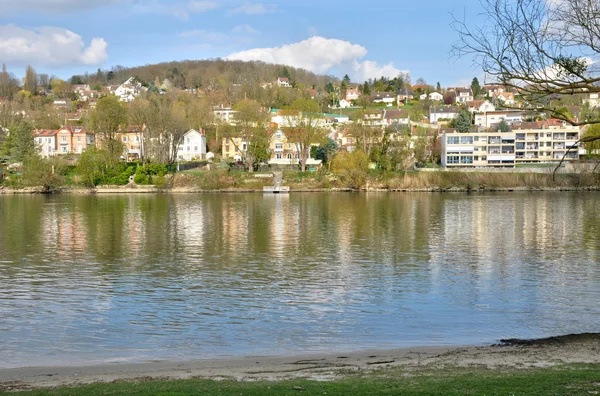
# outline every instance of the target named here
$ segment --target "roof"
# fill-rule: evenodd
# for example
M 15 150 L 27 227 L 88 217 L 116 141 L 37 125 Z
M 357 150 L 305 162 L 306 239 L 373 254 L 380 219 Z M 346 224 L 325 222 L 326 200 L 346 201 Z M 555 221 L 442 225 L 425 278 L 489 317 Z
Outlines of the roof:
M 405 119 L 409 117 L 409 115 L 408 110 L 392 109 L 385 111 L 385 115 L 384 118 L 387 119 Z
M 459 108 L 455 107 L 431 107 L 430 112 L 431 113 L 445 113 L 443 114 L 452 113 L 457 113 L 460 111 Z
M 478 108 L 486 101 L 482 100 L 475 100 L 473 101 L 467 101 L 467 106 L 475 108 Z
M 37 137 L 49 137 L 56 136 L 60 130 L 47 130 L 43 129 L 45 130 L 35 130 L 34 132 Z

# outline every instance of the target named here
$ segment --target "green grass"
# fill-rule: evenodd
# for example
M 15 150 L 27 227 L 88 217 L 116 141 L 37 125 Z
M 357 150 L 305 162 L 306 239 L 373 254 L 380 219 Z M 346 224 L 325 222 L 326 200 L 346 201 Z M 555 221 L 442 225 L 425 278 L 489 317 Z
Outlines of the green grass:
M 98 384 L 73 388 L 63 388 L 12 393 L 11 395 L 117 395 L 240 395 L 248 396 L 255 395 L 423 395 L 585 395 L 600 394 L 600 365 L 591 365 L 577 364 L 544 369 L 498 370 L 475 368 L 426 369 L 415 372 L 411 372 L 401 368 L 387 369 L 360 374 L 352 374 L 346 379 L 327 382 L 304 380 L 292 380 L 276 382 L 239 382 L 230 380 L 218 381 L 196 379 L 188 380 L 166 381 L 117 382 L 106 384 Z

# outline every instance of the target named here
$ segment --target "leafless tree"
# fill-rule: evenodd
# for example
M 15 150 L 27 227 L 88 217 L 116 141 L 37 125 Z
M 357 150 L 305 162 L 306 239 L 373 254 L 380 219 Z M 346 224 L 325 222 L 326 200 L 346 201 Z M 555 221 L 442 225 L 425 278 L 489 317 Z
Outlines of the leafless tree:
M 472 56 L 474 61 L 493 82 L 502 84 L 516 91 L 524 108 L 547 113 L 552 117 L 563 120 L 573 125 L 600 124 L 600 107 L 590 112 L 585 119 L 575 120 L 562 109 L 550 103 L 552 98 L 566 95 L 600 93 L 600 13 L 600 0 L 482 0 L 484 21 L 482 25 L 471 25 L 463 18 L 454 17 L 452 27 L 460 37 L 453 46 L 451 54 L 455 57 Z M 600 135 L 586 135 L 577 143 L 589 143 L 600 139 Z

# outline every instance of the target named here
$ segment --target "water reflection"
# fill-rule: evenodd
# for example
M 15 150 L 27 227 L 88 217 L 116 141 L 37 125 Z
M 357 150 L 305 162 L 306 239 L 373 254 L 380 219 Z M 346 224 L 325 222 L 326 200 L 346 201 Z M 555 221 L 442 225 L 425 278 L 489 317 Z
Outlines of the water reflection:
M 158 359 L 184 359 L 218 355 L 271 354 L 329 350 L 348 350 L 394 346 L 493 342 L 500 337 L 532 337 L 583 331 L 599 331 L 595 319 L 600 312 L 600 197 L 593 193 L 477 194 L 330 194 L 275 195 L 41 196 L 0 196 L 0 357 L 0 366 Z

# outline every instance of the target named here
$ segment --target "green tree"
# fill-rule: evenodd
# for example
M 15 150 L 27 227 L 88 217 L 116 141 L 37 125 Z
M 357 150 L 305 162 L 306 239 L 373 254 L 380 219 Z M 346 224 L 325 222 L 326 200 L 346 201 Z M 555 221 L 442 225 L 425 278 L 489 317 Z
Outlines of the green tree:
M 369 160 L 367 155 L 361 150 L 356 150 L 351 153 L 343 151 L 336 155 L 333 161 L 332 168 L 334 174 L 338 175 L 345 184 L 350 188 L 359 189 L 365 185 L 368 172 Z
M 24 160 L 23 167 L 23 171 L 22 180 L 24 185 L 32 187 L 42 187 L 44 192 L 49 192 L 58 188 L 64 184 L 65 180 L 64 174 L 67 168 L 66 163 L 60 158 L 43 159 L 37 155 L 30 155 Z
M 441 86 L 440 82 L 437 82 L 436 87 L 436 91 L 439 93 L 441 93 Z
M 315 159 L 323 161 L 321 162 L 327 165 L 329 171 L 331 168 L 331 163 L 335 156 L 338 152 L 339 148 L 337 143 L 333 139 L 328 137 L 326 142 L 322 143 L 317 147 L 314 147 L 315 151 L 314 155 Z
M 249 172 L 253 172 L 257 164 L 264 160 L 268 159 L 269 135 L 267 129 L 269 120 L 269 116 L 266 110 L 259 103 L 254 100 L 247 99 L 240 102 L 233 107 L 236 112 L 234 125 L 230 127 L 222 128 L 224 138 L 229 140 L 241 154 L 244 162 Z
M 307 161 L 310 156 L 311 146 L 321 141 L 325 137 L 325 132 L 322 126 L 323 115 L 319 111 L 319 104 L 313 100 L 300 98 L 295 100 L 292 105 L 281 111 L 286 119 L 285 124 L 282 128 L 291 143 L 295 144 L 300 160 L 301 172 L 306 171 L 306 167 Z
M 368 82 L 365 81 L 365 83 L 363 85 L 362 91 L 363 95 L 370 95 L 371 93 L 371 88 Z
M 20 121 L 9 125 L 6 139 L 2 145 L 0 152 L 3 157 L 7 158 L 12 162 L 22 162 L 27 158 L 35 154 L 35 146 L 33 134 L 33 127 L 28 121 Z
M 510 125 L 508 123 L 505 119 L 502 119 L 498 125 L 497 127 L 499 132 L 509 132 L 511 129 Z
M 480 95 L 482 91 L 482 89 L 477 77 L 474 77 L 471 84 L 471 90 L 474 98 L 478 98 Z
M 126 125 L 127 121 L 127 110 L 116 96 L 109 95 L 98 100 L 95 110 L 92 111 L 89 117 L 89 129 L 94 132 L 100 139 L 102 146 L 108 150 L 110 154 L 110 158 L 117 158 L 122 154 L 123 144 L 117 140 L 117 133 L 120 131 L 121 127 Z
M 472 116 L 469 111 L 465 109 L 460 112 L 450 123 L 451 128 L 456 128 L 457 132 L 465 133 L 470 131 L 472 126 Z

